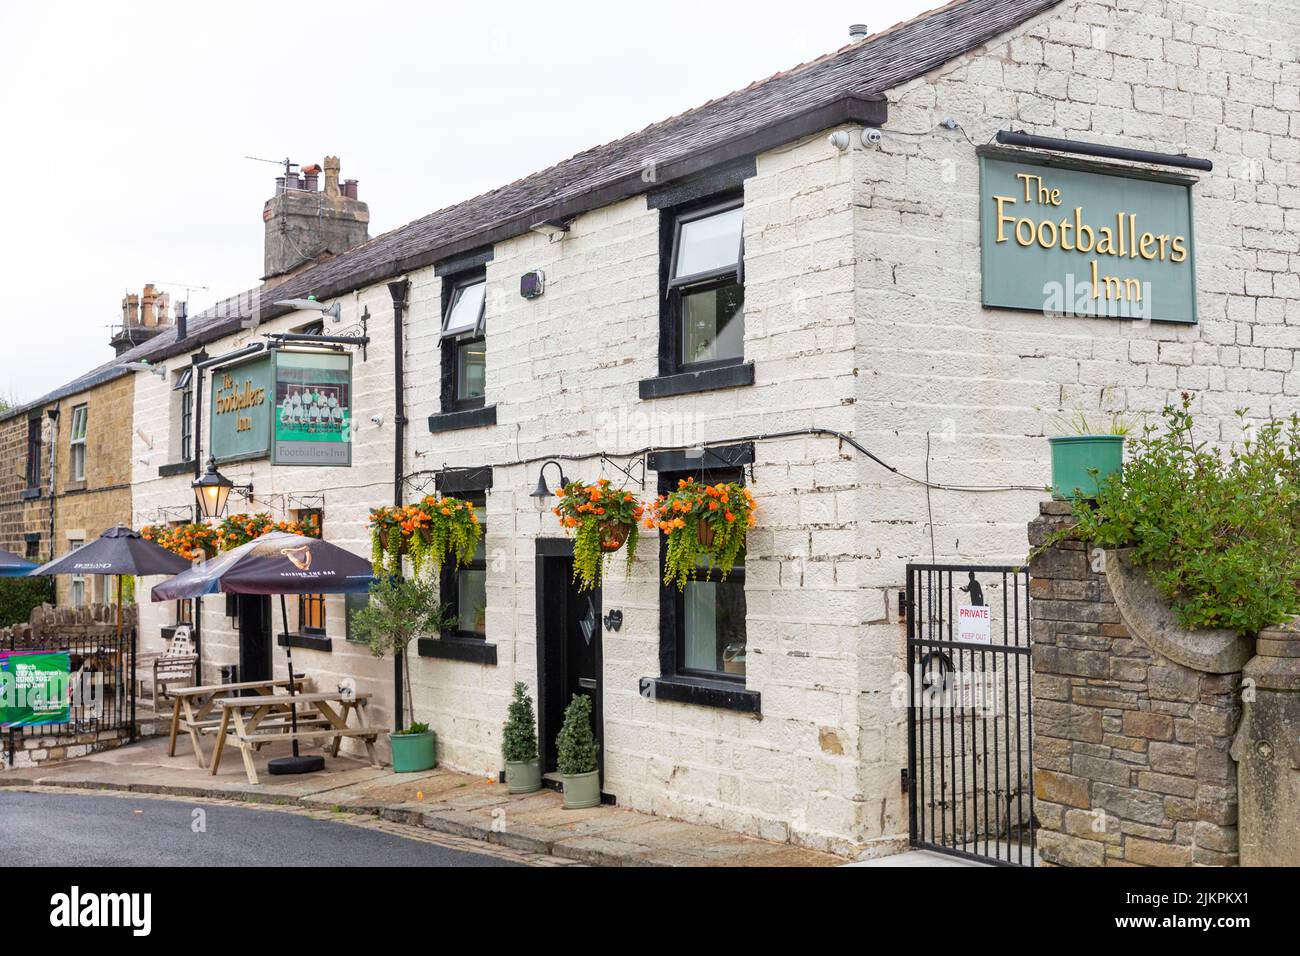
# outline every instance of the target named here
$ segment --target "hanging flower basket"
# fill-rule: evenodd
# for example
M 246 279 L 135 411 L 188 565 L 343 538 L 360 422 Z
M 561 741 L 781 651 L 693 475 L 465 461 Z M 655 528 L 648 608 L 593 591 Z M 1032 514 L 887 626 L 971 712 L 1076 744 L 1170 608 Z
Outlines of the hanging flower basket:
M 458 569 L 472 559 L 482 535 L 482 527 L 471 503 L 457 498 L 428 496 L 417 503 L 400 507 L 374 509 L 370 515 L 369 525 L 372 542 L 372 564 L 377 573 L 384 571 L 394 575 L 400 574 L 402 556 L 409 556 L 416 576 L 428 569 L 437 571 L 449 557 Z
M 735 482 L 704 485 L 692 478 L 680 480 L 676 491 L 662 496 L 651 506 L 651 514 L 646 520 L 646 528 L 658 528 L 665 536 L 664 584 L 676 584 L 679 590 L 700 574 L 702 559 L 707 570 L 718 569 L 722 581 L 726 579 L 745 544 L 747 531 L 755 523 L 755 502 L 749 490 Z
M 159 526 L 145 525 L 140 532 L 142 537 L 190 561 L 213 556 L 220 551 L 218 529 L 199 523 L 186 523 L 174 526 Z
M 224 551 L 239 546 L 273 531 L 277 531 L 319 538 L 321 533 L 319 520 L 314 514 L 301 522 L 284 520 L 274 521 L 268 512 L 254 514 L 240 514 L 229 516 L 220 523 L 216 529 L 219 550 Z
M 560 502 L 553 510 L 565 528 L 575 530 L 573 577 L 582 591 L 594 588 L 600 581 L 606 556 L 627 545 L 626 567 L 629 573 L 634 562 L 638 535 L 638 525 L 645 508 L 632 493 L 623 488 L 612 489 L 608 479 L 601 479 L 592 486 L 579 481 L 567 483 L 559 491 Z

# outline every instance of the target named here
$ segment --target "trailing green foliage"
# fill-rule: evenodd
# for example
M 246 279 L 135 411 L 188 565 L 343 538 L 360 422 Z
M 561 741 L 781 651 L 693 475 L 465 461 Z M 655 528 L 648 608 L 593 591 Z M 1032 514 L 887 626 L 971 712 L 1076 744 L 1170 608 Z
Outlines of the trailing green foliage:
M 752 493 L 739 483 L 729 482 L 710 485 L 701 484 L 693 478 L 679 480 L 677 490 L 660 496 L 652 505 L 648 523 L 665 533 L 663 584 L 675 584 L 679 590 L 700 574 L 702 562 L 720 572 L 719 580 L 726 579 L 745 544 L 748 529 L 755 524 L 756 508 Z
M 508 709 L 508 717 L 503 727 L 502 738 L 502 749 L 503 757 L 506 762 L 524 762 L 536 759 L 538 755 L 536 729 L 536 720 L 532 701 L 523 682 L 515 682 L 513 697 Z
M 559 503 L 552 509 L 564 527 L 575 531 L 573 580 L 579 583 L 579 591 L 595 588 L 603 574 L 606 558 L 627 543 L 626 569 L 629 575 L 634 564 L 639 532 L 638 525 L 645 508 L 634 495 L 625 489 L 612 489 L 609 479 L 599 479 L 593 486 L 577 480 L 567 483 L 559 491 Z
M 584 695 L 575 694 L 566 708 L 562 726 L 556 740 L 557 752 L 557 768 L 560 774 L 570 776 L 596 771 L 598 745 L 594 737 L 591 723 L 592 705 L 591 699 Z
M 1141 437 L 1131 441 L 1131 457 L 1122 470 L 1102 483 L 1096 501 L 1077 500 L 1074 505 L 1077 527 L 1050 537 L 1049 542 L 1072 536 L 1108 548 L 1132 548 L 1133 561 L 1147 572 L 1157 589 L 1170 601 L 1180 625 L 1196 629 L 1226 628 L 1249 635 L 1300 614 L 1300 418 L 1271 419 L 1248 429 L 1244 410 L 1238 413 L 1248 437 L 1226 452 L 1194 439 L 1189 395 L 1184 394 L 1181 408 L 1165 407 L 1162 428 L 1146 426 Z
M 350 620 L 354 633 L 367 644 L 375 657 L 395 656 L 402 660 L 402 671 L 406 687 L 405 699 L 413 717 L 414 702 L 410 684 L 410 669 L 407 659 L 408 644 L 423 634 L 435 634 L 456 624 L 456 619 L 439 600 L 438 582 L 420 578 L 404 579 L 384 576 L 379 578 L 370 586 L 370 603 L 353 611 Z M 404 715 L 397 714 L 399 725 Z
M 37 607 L 52 600 L 50 579 L 43 577 L 20 577 L 0 580 L 0 628 L 28 622 L 31 612 Z

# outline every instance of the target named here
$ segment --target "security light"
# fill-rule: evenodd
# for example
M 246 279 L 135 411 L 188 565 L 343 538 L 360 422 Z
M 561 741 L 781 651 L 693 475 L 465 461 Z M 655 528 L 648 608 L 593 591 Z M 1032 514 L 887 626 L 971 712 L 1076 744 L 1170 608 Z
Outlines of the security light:
M 287 306 L 297 311 L 315 312 L 323 316 L 328 316 L 334 324 L 341 320 L 341 305 L 337 301 L 331 306 L 325 306 L 313 296 L 305 298 L 295 298 L 283 300 L 277 300 L 274 304 L 281 306 Z

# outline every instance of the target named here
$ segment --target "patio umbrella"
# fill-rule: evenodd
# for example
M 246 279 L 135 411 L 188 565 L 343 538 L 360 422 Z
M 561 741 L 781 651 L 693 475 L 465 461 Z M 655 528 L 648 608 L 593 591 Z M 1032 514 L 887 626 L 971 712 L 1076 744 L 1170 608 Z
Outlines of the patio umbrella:
M 120 525 L 106 531 L 98 538 L 61 557 L 55 559 L 29 572 L 33 576 L 41 576 L 63 574 L 112 574 L 117 576 L 117 602 L 116 623 L 119 639 L 121 634 L 122 575 L 133 576 L 175 574 L 190 567 L 189 561 L 145 539 L 138 532 Z
M 14 577 L 25 576 L 37 566 L 33 563 L 29 562 L 17 555 L 0 549 L 0 577 Z
M 153 601 L 175 600 L 219 593 L 279 595 L 285 634 L 288 630 L 286 594 L 355 593 L 368 591 L 373 579 L 370 562 L 321 539 L 281 532 L 271 532 L 192 568 L 154 587 L 151 593 Z M 294 738 L 292 758 L 276 758 L 268 763 L 272 774 L 303 773 L 324 769 L 323 757 L 300 755 L 298 740 Z M 285 642 L 285 655 L 290 677 L 289 694 L 294 695 L 291 647 Z M 296 731 L 296 706 L 291 704 L 291 724 Z

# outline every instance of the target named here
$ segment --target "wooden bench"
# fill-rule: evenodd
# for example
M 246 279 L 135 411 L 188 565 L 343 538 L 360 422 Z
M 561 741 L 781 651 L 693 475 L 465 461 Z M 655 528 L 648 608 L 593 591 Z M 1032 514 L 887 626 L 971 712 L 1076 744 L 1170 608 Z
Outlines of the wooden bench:
M 373 746 L 381 730 L 368 726 L 365 710 L 369 694 L 346 695 L 334 693 L 273 694 L 257 697 L 226 697 L 215 702 L 223 711 L 210 767 L 210 774 L 217 774 L 226 739 L 232 738 L 240 750 L 249 784 L 259 784 L 252 754 L 262 745 L 271 742 L 329 739 L 327 749 L 331 756 L 337 756 L 342 737 L 358 737 L 364 744 L 373 767 L 383 767 Z M 285 711 L 294 706 L 298 712 L 298 730 L 284 726 Z M 349 725 L 348 718 L 356 714 L 356 725 Z M 274 721 L 274 729 L 267 726 L 268 717 Z
M 199 767 L 206 769 L 207 763 L 201 747 L 201 735 L 219 732 L 221 721 L 213 715 L 219 700 L 243 691 L 252 693 L 255 699 L 273 695 L 289 686 L 289 679 L 282 679 L 172 688 L 173 708 L 169 744 L 169 756 L 175 756 L 176 743 L 179 732 L 182 728 L 189 734 Z M 303 688 L 306 679 L 300 676 L 295 680 L 295 688 Z

